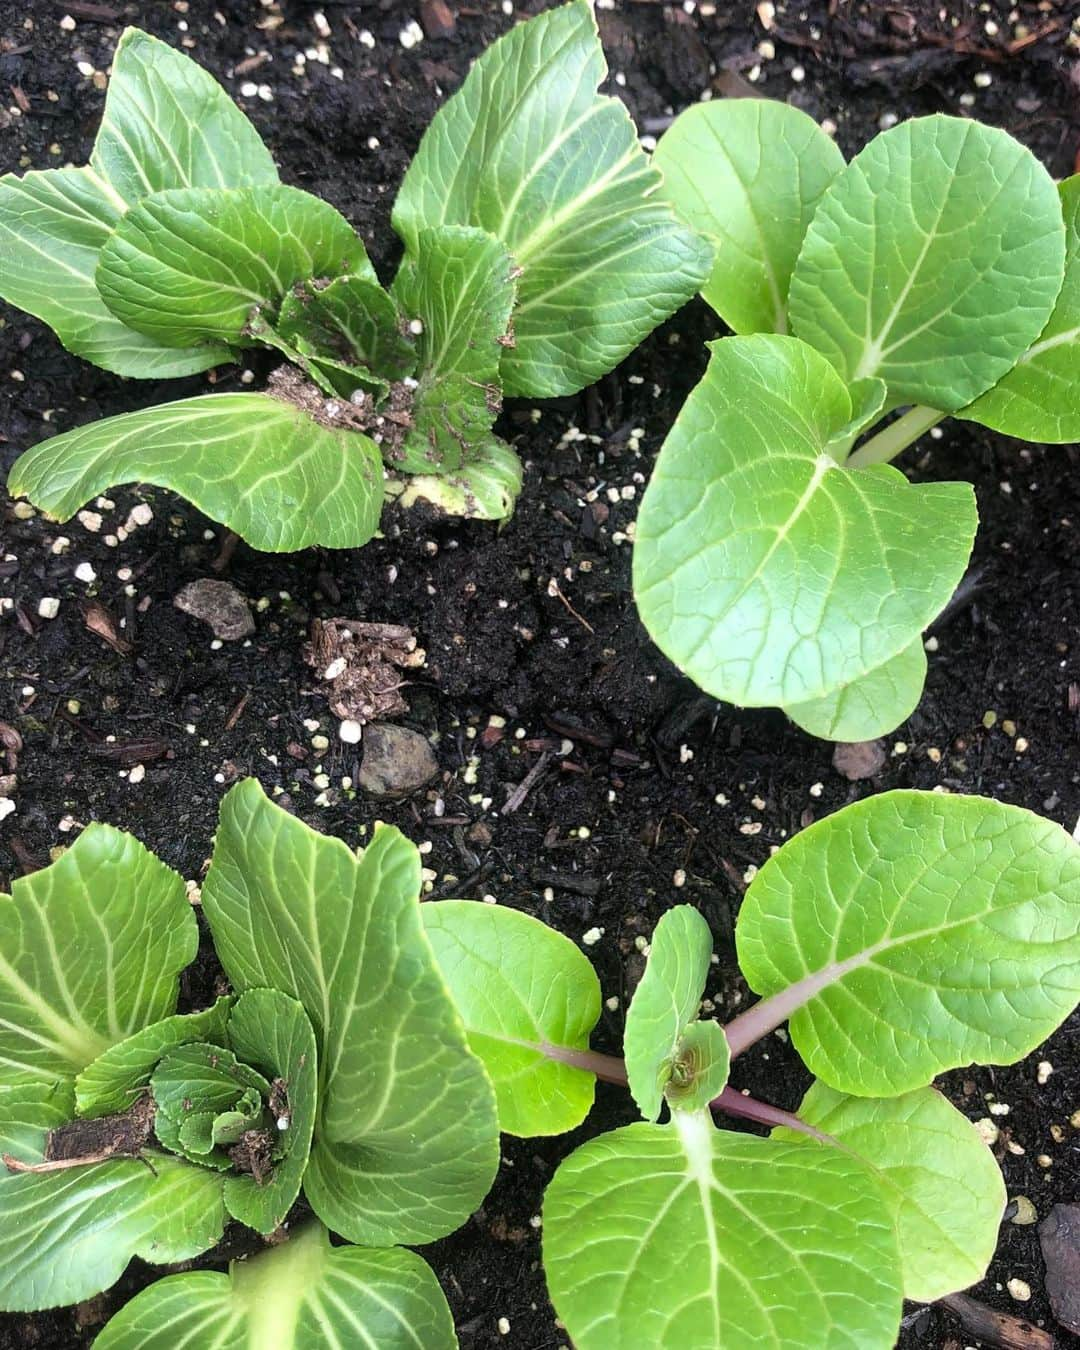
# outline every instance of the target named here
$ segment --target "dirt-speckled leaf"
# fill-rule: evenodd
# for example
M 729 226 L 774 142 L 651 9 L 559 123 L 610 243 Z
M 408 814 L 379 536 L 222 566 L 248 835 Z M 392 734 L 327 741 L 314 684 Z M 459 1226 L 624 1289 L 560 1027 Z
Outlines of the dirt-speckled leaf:
M 873 1170 L 895 1215 L 905 1298 L 928 1303 L 981 1280 L 994 1253 L 1007 1196 L 1001 1172 L 991 1152 L 972 1124 L 938 1092 L 928 1086 L 894 1098 L 848 1097 L 819 1082 L 810 1087 L 799 1109 L 799 1116 L 856 1155 Z M 772 1137 L 797 1142 L 806 1137 L 782 1127 Z
M 956 415 L 977 422 L 1009 435 L 1038 442 L 1062 443 L 1080 441 L 1080 173 L 1059 184 L 1067 237 L 1065 278 L 1050 320 L 1032 347 L 1019 358 L 1018 364 L 973 404 Z
M 228 1274 L 206 1271 L 171 1276 L 146 1288 L 111 1319 L 95 1342 L 96 1350 L 272 1350 L 341 1350 L 343 1346 L 369 1350 L 457 1350 L 450 1311 L 433 1272 L 419 1256 L 403 1249 L 373 1250 L 347 1246 L 331 1247 L 325 1229 L 311 1223 L 282 1244 L 251 1259 L 234 1263 Z
M 229 1133 L 259 1126 L 265 1098 L 269 1095 L 269 1082 L 220 1045 L 194 1042 L 170 1050 L 157 1065 L 151 1079 L 151 1089 L 156 1108 L 155 1131 L 160 1144 L 198 1164 L 226 1168 L 231 1164 L 226 1150 L 214 1148 L 220 1139 L 218 1124 L 226 1120 Z
M 862 1163 L 838 1150 L 784 1143 L 716 1130 L 705 1114 L 676 1113 L 674 1126 L 636 1124 L 604 1135 L 580 1147 L 559 1168 L 544 1198 L 544 1263 L 553 1304 L 577 1350 L 738 1350 L 748 1346 L 782 1347 L 786 1350 L 890 1350 L 895 1341 L 902 1306 L 895 1229 L 878 1183 Z
M 680 905 L 663 914 L 653 933 L 645 971 L 634 993 L 625 1019 L 624 1054 L 630 1091 L 644 1118 L 655 1122 L 675 1067 L 680 1041 L 686 1028 L 697 1020 L 710 966 L 712 939 L 706 920 L 689 905 Z
M 285 552 L 318 545 L 335 548 L 360 547 L 377 529 L 383 494 L 381 457 L 375 444 L 362 433 L 323 426 L 295 405 L 259 392 L 202 396 L 108 418 L 39 443 L 17 460 L 7 483 L 12 495 L 28 497 L 49 516 L 63 522 L 99 493 L 136 480 L 179 492 L 209 517 L 229 527 L 257 549 Z
M 1009 1064 L 1022 1058 L 1054 1031 L 1080 1000 L 1080 846 L 1061 827 L 1020 808 L 981 798 L 897 790 L 851 805 L 803 831 L 766 862 L 743 899 L 736 932 L 740 966 L 751 988 L 771 1001 L 746 1015 L 755 1027 L 766 1011 L 772 1024 L 789 1017 L 791 1039 L 812 1071 L 835 1089 L 863 1096 L 898 1094 L 924 1085 L 948 1069 L 972 1063 Z M 739 1044 L 741 1016 L 727 1028 L 734 1048 Z
M 0 895 L 0 1068 L 5 1084 L 72 1078 L 109 1046 L 175 1011 L 179 972 L 194 958 L 198 944 L 197 924 L 181 878 L 131 836 L 106 825 L 92 823 L 51 866 L 12 881 L 12 896 Z
M 500 239 L 522 270 L 515 320 L 516 346 L 507 349 L 501 365 L 506 393 L 525 396 L 570 395 L 609 371 L 659 323 L 692 296 L 708 274 L 711 250 L 678 221 L 670 207 L 655 194 L 661 177 L 649 164 L 627 111 L 620 101 L 596 92 L 607 71 L 590 4 L 577 0 L 516 26 L 478 58 L 461 88 L 434 117 L 406 174 L 394 206 L 393 223 L 413 256 L 420 256 L 419 231 L 439 225 L 477 226 Z
M 75 1084 L 77 1110 L 81 1117 L 94 1117 L 126 1110 L 141 1090 L 149 1084 L 151 1074 L 160 1059 L 171 1050 L 191 1042 L 208 1041 L 220 1043 L 224 1038 L 232 997 L 224 996 L 207 1009 L 193 1013 L 167 1016 L 111 1046 L 91 1062 L 78 1074 Z
M 403 318 L 391 297 L 371 275 L 340 276 L 326 284 L 293 287 L 282 302 L 276 326 L 279 334 L 287 343 L 302 339 L 307 349 L 332 358 L 344 367 L 368 367 L 385 380 L 397 380 L 411 375 L 416 367 L 417 355 L 414 340 L 403 330 Z
M 377 285 L 362 242 L 349 224 L 332 206 L 301 190 L 280 184 L 234 189 L 180 189 L 154 194 L 129 210 L 101 250 L 94 280 L 107 306 L 123 323 L 168 345 L 186 346 L 206 340 L 251 345 L 248 327 L 253 314 L 274 317 L 283 298 L 294 285 L 317 279 L 333 280 L 349 272 Z
M 113 1285 L 134 1256 L 159 1265 L 187 1260 L 210 1248 L 220 1239 L 225 1223 L 221 1176 L 154 1149 L 144 1159 L 118 1159 L 48 1173 L 12 1173 L 0 1166 L 0 1210 L 5 1218 L 0 1230 L 0 1310 L 28 1311 L 77 1303 Z M 7 1117 L 8 1129 L 0 1124 L 5 1150 L 22 1162 L 40 1163 L 47 1131 L 59 1124 L 57 1102 L 47 1096 L 48 1089 L 38 1086 L 12 1089 L 23 1098 L 12 1110 L 5 1111 L 6 1093 L 0 1092 L 0 1118 Z M 31 1092 L 41 1094 L 36 1103 L 28 1099 Z M 11 1118 L 17 1118 L 17 1129 L 10 1129 Z
M 580 1124 L 593 1104 L 594 1074 L 557 1060 L 549 1052 L 586 1050 L 601 1009 L 600 984 L 592 965 L 576 945 L 560 933 L 528 915 L 503 907 L 464 901 L 422 904 L 421 914 L 440 969 L 466 1027 L 471 1048 L 480 1057 L 497 1091 L 500 1129 L 521 1136 L 565 1133 Z
M 701 292 L 704 298 L 736 333 L 788 332 L 787 299 L 791 275 L 808 226 L 823 192 L 844 166 L 844 158 L 833 140 L 803 111 L 781 102 L 759 98 L 723 99 L 694 104 L 681 113 L 659 141 L 652 163 L 664 174 L 660 195 L 672 204 L 680 218 L 715 244 L 713 268 Z
M 910 715 L 920 700 L 926 678 L 927 662 L 921 637 L 882 665 L 817 701 L 786 706 L 785 711 L 794 722 L 812 735 L 839 742 L 855 742 L 875 739 L 892 731 Z
M 877 375 L 888 384 L 891 406 L 912 402 L 948 411 L 959 409 L 997 382 L 1042 333 L 1061 286 L 1066 241 L 1055 183 L 1030 151 L 1001 130 L 970 120 L 937 115 L 909 120 L 879 135 L 843 170 L 823 196 L 809 228 L 790 283 L 789 310 L 792 330 L 823 352 L 848 381 Z
M 498 1162 L 496 1096 L 479 1060 L 469 1050 L 464 1028 L 442 980 L 420 919 L 420 859 L 417 850 L 395 829 L 381 826 L 359 860 L 340 840 L 318 834 L 267 799 L 256 781 L 249 780 L 233 788 L 224 799 L 211 867 L 203 887 L 203 906 L 223 965 L 235 988 L 272 987 L 301 1001 L 314 1027 L 319 1053 L 319 1110 L 304 1191 L 321 1220 L 348 1239 L 378 1245 L 432 1240 L 459 1227 L 487 1193 Z
M 658 647 L 708 693 L 736 704 L 788 707 L 828 697 L 902 653 L 943 608 L 964 573 L 977 525 L 974 492 L 966 483 L 912 484 L 890 464 L 850 470 L 839 466 L 827 446 L 851 418 L 850 396 L 830 364 L 810 347 L 788 336 L 754 335 L 714 343 L 707 373 L 684 405 L 661 451 L 639 513 L 633 563 L 635 597 L 641 617 Z

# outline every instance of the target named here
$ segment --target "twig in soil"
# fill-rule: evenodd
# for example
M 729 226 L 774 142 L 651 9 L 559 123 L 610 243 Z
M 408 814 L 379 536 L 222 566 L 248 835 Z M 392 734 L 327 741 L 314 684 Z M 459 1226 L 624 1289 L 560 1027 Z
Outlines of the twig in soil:
M 534 868 L 531 872 L 531 878 L 536 884 L 563 890 L 589 898 L 597 897 L 602 887 L 602 879 L 561 871 L 550 871 L 540 868 Z
M 568 611 L 590 634 L 595 636 L 595 630 L 589 623 L 574 607 L 562 591 L 556 580 L 552 578 L 548 585 L 548 594 L 560 600 Z
M 494 864 L 490 862 L 484 862 L 473 872 L 462 881 L 455 880 L 447 883 L 434 890 L 425 898 L 425 902 L 429 900 L 438 900 L 463 894 L 484 880 L 494 869 Z
M 116 622 L 109 610 L 99 600 L 84 601 L 81 606 L 85 627 L 104 641 L 116 652 L 121 655 L 130 654 L 133 649 L 132 644 L 120 635 Z
M 544 751 L 521 782 L 511 793 L 501 809 L 500 814 L 504 816 L 516 812 L 524 802 L 532 788 L 544 772 L 553 757 L 550 752 Z
M 53 0 L 54 6 L 64 10 L 74 17 L 93 22 L 109 23 L 114 22 L 121 17 L 121 12 L 113 7 L 98 3 L 92 3 L 88 0 Z
M 1052 1334 L 1034 1326 L 1027 1320 L 991 1309 L 963 1294 L 953 1294 L 939 1300 L 939 1304 L 957 1317 L 968 1334 L 990 1346 L 998 1347 L 1002 1350 L 1055 1350 L 1055 1340 Z
M 243 713 L 251 696 L 251 690 L 247 689 L 235 706 L 224 724 L 224 731 L 231 731 L 236 725 Z
M 211 569 L 218 575 L 227 569 L 239 542 L 239 536 L 231 530 L 226 532 L 222 540 L 218 554 L 210 563 Z

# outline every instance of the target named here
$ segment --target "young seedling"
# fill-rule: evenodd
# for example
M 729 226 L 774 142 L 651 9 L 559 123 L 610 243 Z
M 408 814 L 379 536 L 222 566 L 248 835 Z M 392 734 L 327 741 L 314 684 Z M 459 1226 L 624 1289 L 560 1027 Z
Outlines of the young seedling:
M 665 175 L 661 191 L 685 220 L 716 243 L 715 263 L 701 294 L 737 335 L 712 344 L 708 370 L 681 412 L 659 455 L 637 522 L 633 585 L 641 618 L 658 646 L 708 693 L 736 704 L 779 707 L 814 735 L 840 740 L 873 738 L 899 725 L 919 701 L 927 669 L 922 634 L 944 607 L 964 573 L 978 524 L 974 494 L 968 483 L 912 483 L 888 462 L 949 415 L 1010 435 L 1042 442 L 1080 441 L 1080 174 L 1056 185 L 1030 152 L 1002 131 L 968 120 L 937 116 L 910 120 L 876 137 L 849 165 L 817 124 L 793 107 L 763 100 L 724 100 L 695 106 L 679 116 L 659 144 L 653 162 Z M 861 441 L 884 416 L 904 412 Z
M 589 1110 L 595 1077 L 627 1084 L 645 1120 L 590 1140 L 564 1160 L 548 1188 L 543 1208 L 544 1262 L 551 1299 L 577 1350 L 739 1350 L 750 1343 L 808 1350 L 889 1350 L 896 1342 L 903 1298 L 932 1301 L 981 1279 L 992 1255 L 1007 1196 L 995 1160 L 972 1124 L 931 1086 L 936 1075 L 968 1063 L 1014 1064 L 1058 1027 L 1080 1000 L 1080 847 L 1063 829 L 1026 811 L 978 798 L 900 790 L 849 806 L 797 835 L 764 865 L 745 894 L 735 931 L 739 963 L 758 1001 L 725 1027 L 699 1017 L 713 950 L 707 923 L 691 906 L 679 906 L 662 916 L 626 1018 L 623 1060 L 592 1052 L 587 1042 L 600 1005 L 596 979 L 580 950 L 532 918 L 495 906 L 449 901 L 423 906 L 424 924 L 476 1051 L 495 1083 L 502 1129 L 530 1134 L 575 1127 Z M 741 1053 L 782 1025 L 816 1079 L 795 1114 L 752 1099 L 726 1082 Z M 769 1128 L 767 1138 L 715 1127 L 712 1112 Z
M 186 1261 L 217 1245 L 232 1218 L 281 1244 L 223 1274 L 211 1270 L 171 1276 L 150 1287 L 112 1319 L 95 1343 L 102 1350 L 182 1344 L 319 1348 L 356 1344 L 445 1350 L 456 1345 L 449 1308 L 427 1264 L 395 1243 L 426 1243 L 457 1228 L 483 1199 L 499 1164 L 495 1093 L 466 1036 L 421 927 L 419 852 L 394 829 L 379 827 L 361 858 L 290 817 L 248 780 L 226 795 L 201 905 L 232 992 L 200 1012 L 176 1013 L 179 974 L 197 953 L 198 926 L 182 880 L 130 836 L 92 824 L 55 864 L 18 882 L 0 905 L 0 1205 L 7 1220 L 0 1235 L 0 1308 L 21 1311 L 78 1303 L 115 1283 L 134 1255 L 159 1265 Z M 301 1195 L 314 1217 L 293 1230 L 285 1222 Z M 350 1244 L 330 1246 L 329 1229 Z
M 88 165 L 0 178 L 0 295 L 47 322 L 71 351 L 119 374 L 144 378 L 187 375 L 239 358 L 246 347 L 271 347 L 288 360 L 264 391 L 203 396 L 106 419 L 43 442 L 17 460 L 8 487 L 60 521 L 113 485 L 138 479 L 174 490 L 258 548 L 356 547 L 373 536 L 384 497 L 384 465 L 407 500 L 423 495 L 450 512 L 498 519 L 511 513 L 522 477 L 517 455 L 491 431 L 504 394 L 544 397 L 574 393 L 612 368 L 705 281 L 712 253 L 657 193 L 661 175 L 648 162 L 623 104 L 596 92 L 607 71 L 590 5 L 578 0 L 521 24 L 487 50 L 430 125 L 397 195 L 392 219 L 406 252 L 393 284 L 384 290 L 352 225 L 329 205 L 284 183 L 252 125 L 208 74 L 180 53 L 137 29 L 126 30 L 116 51 L 104 116 Z

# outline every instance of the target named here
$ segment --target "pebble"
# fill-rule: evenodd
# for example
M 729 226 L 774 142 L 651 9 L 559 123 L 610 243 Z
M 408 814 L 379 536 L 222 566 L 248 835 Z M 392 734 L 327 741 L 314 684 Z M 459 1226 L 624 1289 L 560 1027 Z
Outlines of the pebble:
M 1015 1277 L 1007 1281 L 1006 1286 L 1012 1298 L 1017 1301 L 1026 1302 L 1030 1300 L 1031 1296 L 1031 1289 L 1029 1284 L 1025 1281 Z
M 1054 1316 L 1062 1326 L 1075 1333 L 1080 1333 L 1080 1204 L 1055 1204 L 1039 1226 L 1038 1235 L 1046 1268 L 1045 1287 Z
M 74 571 L 74 575 L 76 579 L 87 584 L 94 582 L 97 578 L 96 571 L 90 563 L 85 562 L 77 565 Z
M 37 611 L 39 617 L 47 620 L 51 620 L 56 618 L 59 612 L 60 604 L 60 600 L 55 597 L 44 597 L 39 600 Z
M 0 820 L 4 819 L 16 810 L 16 803 L 9 798 L 5 797 L 0 797 Z
M 850 743 L 839 743 L 835 746 L 832 758 L 833 768 L 850 781 L 858 781 L 870 778 L 880 772 L 886 761 L 886 754 L 884 742 L 880 740 Z
M 231 583 L 223 580 L 204 578 L 189 583 L 178 592 L 173 601 L 175 607 L 207 624 L 217 639 L 228 641 L 240 640 L 255 633 L 255 624 L 247 601 Z
M 1016 1209 L 1010 1221 L 1015 1225 L 1024 1226 L 1036 1223 L 1038 1219 L 1037 1211 L 1032 1201 L 1025 1195 L 1018 1195 L 1011 1200 Z
M 363 730 L 361 723 L 353 719 L 344 719 L 339 726 L 339 737 L 345 744 L 359 744 L 362 738 Z
M 376 797 L 395 797 L 407 795 L 424 786 L 437 773 L 438 765 L 433 749 L 427 739 L 417 732 L 389 723 L 371 723 L 364 732 L 364 751 L 357 785 Z

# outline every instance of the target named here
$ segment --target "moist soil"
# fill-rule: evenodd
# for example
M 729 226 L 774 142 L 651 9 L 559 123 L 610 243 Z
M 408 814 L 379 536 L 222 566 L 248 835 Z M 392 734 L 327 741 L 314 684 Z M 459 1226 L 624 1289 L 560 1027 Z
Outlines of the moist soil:
M 241 545 L 223 559 L 221 531 L 169 493 L 126 486 L 95 506 L 100 528 L 4 516 L 0 590 L 16 602 L 0 625 L 0 717 L 20 731 L 15 810 L 0 834 L 0 880 L 42 866 L 82 823 L 99 818 L 132 831 L 188 879 L 201 877 L 226 784 L 251 773 L 314 826 L 357 844 L 375 819 L 391 820 L 425 848 L 433 895 L 489 896 L 537 915 L 588 947 L 608 1001 L 594 1043 L 617 1052 L 626 1003 L 644 964 L 638 946 L 668 905 L 690 901 L 710 920 L 720 956 L 708 994 L 725 1020 L 748 995 L 733 959 L 732 926 L 748 876 L 792 833 L 852 800 L 897 786 L 976 792 L 1032 808 L 1072 828 L 1080 815 L 1080 466 L 1077 448 L 1024 446 L 956 421 L 905 457 L 915 477 L 974 481 L 982 520 L 970 575 L 932 635 L 929 679 L 919 710 L 885 742 L 885 764 L 872 779 L 851 783 L 832 767 L 832 750 L 770 711 L 735 709 L 702 697 L 650 644 L 630 603 L 630 531 L 657 446 L 705 364 L 703 341 L 723 331 L 701 303 L 692 303 L 598 386 L 568 400 L 507 406 L 501 427 L 528 466 L 518 510 L 505 529 L 386 509 L 381 537 L 361 551 L 263 556 Z M 355 223 L 384 278 L 398 257 L 388 218 L 393 195 L 428 120 L 486 44 L 541 4 L 415 5 L 211 0 L 68 3 L 0 1 L 0 169 L 84 162 L 103 105 L 103 75 L 121 25 L 131 21 L 186 49 L 220 78 L 257 124 L 289 181 L 326 197 Z M 649 135 L 699 97 L 765 93 L 831 121 L 847 155 L 897 118 L 939 111 L 976 115 L 1019 136 L 1059 178 L 1080 168 L 1080 51 L 1067 41 L 1079 4 L 846 3 L 677 5 L 621 0 L 598 14 L 617 93 Z M 633 1119 L 626 1094 L 601 1085 L 589 1121 L 571 1137 L 504 1141 L 504 1164 L 485 1206 L 455 1235 L 425 1250 L 449 1297 L 463 1347 L 544 1350 L 568 1344 L 544 1294 L 537 1215 L 553 1168 L 581 1140 Z M 341 743 L 321 684 L 301 658 L 311 619 L 337 616 L 410 627 L 429 659 L 409 675 L 407 724 L 433 741 L 441 775 L 412 798 L 388 803 L 340 786 L 359 777 L 359 748 Z M 949 1074 L 940 1085 L 972 1120 L 993 1120 L 1010 1197 L 1028 1196 L 1038 1212 L 1080 1199 L 1080 1018 L 1075 1017 L 1022 1065 Z M 32 442 L 103 416 L 206 390 L 262 386 L 271 364 L 261 359 L 167 386 L 118 380 L 68 355 L 43 325 L 9 309 L 0 336 L 0 445 L 6 468 Z M 1051 1329 L 1061 1347 L 1080 1345 L 1052 1321 L 1036 1228 L 1004 1221 L 995 1263 L 974 1297 Z M 105 1318 L 155 1273 L 136 1261 L 117 1288 L 75 1310 L 0 1318 L 0 1347 L 87 1346 Z M 183 584 L 206 576 L 227 579 L 255 606 L 255 635 L 223 644 L 171 602 Z M 780 1033 L 737 1061 L 734 1084 L 786 1108 L 796 1107 L 808 1078 Z M 900 1344 L 909 1350 L 972 1343 L 946 1311 L 910 1309 Z M 203 1006 L 219 973 L 207 951 L 183 981 L 184 1007 Z M 117 651 L 86 625 L 88 599 L 105 608 L 130 650 Z M 501 808 L 543 754 L 545 767 L 516 811 Z M 239 1249 L 233 1233 L 198 1265 L 221 1267 Z M 1031 1288 L 1030 1302 L 1016 1302 L 1006 1285 L 1020 1279 Z M 140 503 L 153 515 L 117 539 Z M 399 36 L 415 19 L 428 30 L 420 43 Z M 39 618 L 39 600 L 59 599 L 56 618 Z

